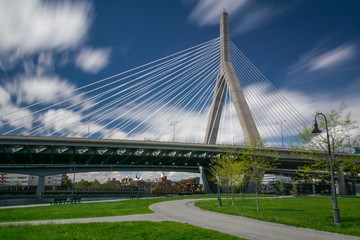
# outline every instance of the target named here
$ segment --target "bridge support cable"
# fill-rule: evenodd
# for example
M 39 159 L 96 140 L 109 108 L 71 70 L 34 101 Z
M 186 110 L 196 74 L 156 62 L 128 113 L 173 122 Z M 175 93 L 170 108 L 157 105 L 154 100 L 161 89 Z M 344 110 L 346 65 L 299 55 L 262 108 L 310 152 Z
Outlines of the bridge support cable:
M 119 105 L 123 109 L 127 107 L 133 105 L 141 99 L 146 99 L 145 103 L 147 102 L 156 100 L 158 96 L 161 96 L 161 94 L 173 88 L 182 81 L 173 81 L 174 77 L 178 77 L 181 75 L 175 75 L 174 71 L 170 72 L 168 70 L 164 73 L 168 74 L 164 77 L 164 74 L 160 75 L 156 75 L 155 77 L 151 77 L 151 79 L 158 79 L 154 82 L 147 83 L 143 88 L 139 87 L 136 91 L 132 91 L 131 94 L 127 93 L 123 94 L 120 100 L 126 99 L 127 102 L 121 101 L 117 101 L 117 104 L 111 108 L 107 110 L 108 114 L 106 116 L 103 111 L 101 118 L 97 118 L 94 123 L 96 123 L 102 120 L 110 115 L 114 115 L 114 111 L 120 112 L 116 109 Z M 107 124 L 109 125 L 130 112 L 134 110 L 132 106 L 128 112 L 124 112 L 116 118 L 112 120 L 113 121 Z M 183 75 L 186 71 L 183 68 L 176 70 L 176 73 L 182 72 Z M 140 104 L 142 103 L 138 104 L 136 108 L 142 107 L 147 109 L 146 104 Z M 196 66 L 195 61 L 198 57 L 194 57 L 192 60 L 191 65 Z M 177 68 L 181 65 L 177 64 Z M 171 75 L 172 79 L 168 79 Z M 148 96 L 148 98 L 144 97 Z
M 279 137 L 280 131 L 277 131 L 276 122 L 281 122 L 279 121 L 290 119 L 288 115 L 284 115 L 277 113 L 278 109 L 274 109 L 274 105 L 279 107 L 279 104 L 271 100 L 267 99 L 266 93 L 260 89 L 257 88 L 261 88 L 261 84 L 257 83 L 253 83 L 246 87 L 245 88 L 245 94 L 251 106 L 251 109 L 257 121 L 257 125 L 261 129 L 262 135 L 267 138 L 267 141 L 274 141 L 274 137 L 277 136 Z
M 51 102 L 57 102 L 54 104 L 47 107 L 51 108 L 57 105 L 65 102 L 71 100 L 73 100 L 80 95 L 69 98 L 61 102 L 57 101 L 60 97 L 66 96 L 73 93 L 93 86 L 97 84 L 102 84 L 107 81 L 111 80 L 116 77 L 127 74 L 131 72 L 136 71 L 145 67 L 150 66 L 148 69 L 150 69 L 152 65 L 158 62 L 160 62 L 170 58 L 170 59 L 181 54 L 189 54 L 194 49 L 200 48 L 210 43 L 218 41 L 219 37 L 200 44 L 181 51 L 159 59 L 145 64 L 131 69 L 111 76 L 97 81 L 78 88 L 73 89 L 60 94 L 45 100 L 39 101 L 34 103 L 18 109 L 14 111 L 9 112 L 1 116 L 1 118 L 6 119 L 7 116 L 15 114 L 23 110 L 43 104 Z M 19 117 L 11 120 L 4 121 L 3 125 L 6 125 L 14 121 L 21 119 L 23 117 Z M 89 91 L 86 91 L 78 94 L 83 95 L 92 91 L 98 90 L 100 88 L 96 88 Z M 124 79 L 119 79 L 110 83 L 111 84 L 115 83 Z M 152 66 L 152 67 L 156 67 L 158 65 Z M 137 72 L 143 72 L 143 70 Z M 37 113 L 36 111 L 31 113 Z M 40 109 L 42 110 L 46 108 Z
M 40 113 L 66 102 L 70 101 L 75 99 L 72 98 L 77 98 L 84 95 L 88 93 L 94 92 L 95 90 L 99 90 L 107 86 L 109 86 L 122 80 L 128 80 L 128 78 L 138 75 L 140 73 L 146 72 L 147 70 L 152 69 L 157 66 L 157 72 L 165 64 L 163 63 L 160 63 L 155 66 L 152 66 L 148 69 L 142 70 L 140 72 L 131 74 L 130 76 L 127 76 L 104 85 L 90 90 L 87 92 L 78 94 L 77 96 L 58 102 L 54 104 L 33 112 L 31 114 L 21 117 L 23 118 L 32 114 Z M 130 88 L 135 88 L 137 84 L 131 84 L 135 81 L 149 74 L 148 72 L 144 75 L 123 83 L 122 85 L 111 88 L 108 91 L 104 91 L 99 94 L 86 99 L 87 101 L 94 100 L 98 99 L 98 98 L 116 90 L 130 84 Z M 190 56 L 188 52 L 184 54 L 176 57 L 175 60 L 194 57 L 191 55 Z M 205 44 L 198 49 L 192 49 L 191 54 L 192 54 L 202 51 L 203 48 L 207 49 Z M 20 129 L 25 127 L 24 126 L 20 126 L 7 132 L 3 134 L 8 134 Z M 68 110 L 75 106 L 80 106 L 77 102 L 72 105 L 62 109 Z M 173 62 L 174 66 L 179 62 L 175 62 L 172 58 L 165 63 L 166 64 Z M 26 124 L 28 125 L 40 121 L 37 117 L 36 119 Z M 208 44 L 216 44 L 216 39 Z M 47 118 L 55 114 L 55 113 L 47 114 Z M 30 132 L 26 132 L 29 136 L 30 134 L 34 135 L 36 133 Z M 20 120 L 18 118 L 13 121 Z M 85 116 L 86 119 L 89 116 Z M 103 99 L 101 102 L 105 100 Z M 151 73 L 154 71 L 150 72 Z M 88 107 L 90 106 L 85 106 Z
M 164 85 L 166 83 L 162 83 L 156 86 L 156 85 L 156 84 L 160 82 L 158 79 L 158 81 L 151 83 L 147 84 L 144 82 L 142 83 L 147 85 L 144 86 L 146 87 L 139 87 L 134 91 L 133 91 L 123 94 L 121 98 L 112 101 L 112 103 L 116 102 L 116 104 L 106 110 L 107 111 L 102 112 L 101 117 L 98 117 L 95 121 L 95 123 L 101 122 L 103 120 L 113 114 L 115 113 L 113 112 L 119 109 L 116 109 L 120 107 L 123 108 L 129 106 L 133 104 L 140 98 L 142 98 L 147 95 L 150 95 L 150 93 L 154 93 L 151 97 L 151 99 L 154 99 L 161 92 L 169 88 L 174 84 L 170 85 L 169 85 L 165 88 L 161 89 L 161 91 L 155 91 Z M 132 100 L 131 102 L 129 101 L 124 105 L 122 101 L 120 100 L 126 99 L 130 99 L 134 96 L 140 96 L 137 98 Z M 164 73 L 163 72 L 160 76 L 159 74 L 151 78 L 152 79 L 163 76 L 163 75 L 167 73 L 168 71 Z M 160 78 L 160 80 L 163 80 L 163 78 Z M 153 87 L 152 89 L 152 85 L 157 87 Z M 125 116 L 125 113 L 121 114 Z M 123 116 L 119 116 L 118 118 L 122 117 Z
M 255 81 L 259 79 L 259 78 L 248 71 L 244 71 L 246 75 L 250 73 L 250 81 L 253 86 L 259 85 L 257 88 L 253 87 L 249 87 L 249 93 L 251 90 L 255 91 L 254 96 L 262 96 L 261 98 L 257 97 L 256 101 L 260 104 L 262 108 L 267 110 L 262 112 L 265 114 L 270 115 L 274 123 L 278 122 L 285 119 L 289 118 L 289 115 L 291 115 L 291 109 L 286 109 L 286 104 L 289 102 L 280 102 L 276 95 L 278 91 L 277 90 L 265 91 L 270 87 L 269 82 Z M 295 125 L 293 121 L 289 121 L 288 125 L 292 125 L 290 129 L 297 129 L 300 127 Z M 272 109 L 275 111 L 269 111 L 269 109 L 273 108 L 277 106 L 277 109 Z M 296 119 L 301 121 L 301 116 L 299 120 L 295 115 Z M 276 129 L 272 128 L 273 132 Z
M 140 95 L 140 98 L 144 98 L 146 96 L 144 95 L 148 95 L 153 91 L 160 87 L 161 86 L 165 84 L 163 83 L 157 87 L 152 89 L 151 91 L 146 92 L 146 90 L 150 88 L 155 84 L 160 81 L 158 81 L 154 83 L 146 83 L 145 87 L 144 88 L 140 88 L 143 93 L 144 94 L 137 94 Z M 127 99 L 131 99 L 131 95 L 136 95 L 132 91 L 131 94 L 130 96 L 129 94 L 123 94 L 126 96 L 123 96 L 120 100 L 124 99 L 125 97 L 128 102 L 125 105 L 129 105 L 133 104 Z M 124 103 L 125 102 L 117 101 L 119 102 L 118 105 L 122 103 L 122 107 L 124 107 Z M 156 93 L 158 94 L 152 95 L 151 98 L 155 98 L 156 95 L 158 95 L 159 92 Z M 169 76 L 173 75 L 173 73 L 169 75 L 167 70 L 166 74 Z M 193 57 L 192 60 L 197 59 L 197 57 Z M 145 104 L 138 104 L 138 106 L 142 106 Z M 112 114 L 114 114 L 114 112 L 112 111 L 108 111 Z M 133 99 L 134 102 L 138 100 L 139 99 Z M 178 68 L 181 65 L 177 64 L 176 64 Z M 164 80 L 164 76 L 163 78 L 160 78 L 160 80 Z M 160 76 L 158 75 L 154 76 L 156 77 L 156 78 Z M 181 70 L 177 70 L 177 72 L 178 72 L 183 69 L 179 69 Z M 102 114 L 103 117 L 104 119 L 104 114 Z M 97 121 L 98 120 L 95 120 L 95 124 Z M 161 76 L 165 75 L 163 74 L 163 72 Z M 154 77 L 150 78 L 153 79 Z M 164 89 L 161 90 L 164 91 Z M 93 113 L 92 113 L 90 114 L 95 114 Z M 108 117 L 109 116 L 105 116 L 106 117 Z M 139 91 L 135 92 L 136 93 Z M 133 86 L 132 87 L 133 89 Z
M 164 62 L 156 61 L 146 65 L 146 70 L 140 67 L 121 73 L 77 89 L 79 93 L 75 96 L 48 105 L 44 103 L 55 101 L 66 94 L 62 94 L 50 99 L 24 107 L 24 109 L 29 109 L 32 120 L 11 129 L 3 127 L 3 134 L 10 134 L 60 136 L 85 136 L 87 132 L 87 120 L 91 117 L 92 130 L 88 135 L 93 138 L 118 136 L 130 138 L 140 134 L 146 135 L 146 129 L 151 130 L 156 127 L 157 137 L 167 131 L 165 126 L 160 132 L 158 127 L 148 125 L 151 118 L 158 114 L 172 115 L 171 120 L 180 116 L 196 116 L 196 120 L 201 119 L 207 109 L 208 102 L 208 95 L 215 78 L 215 74 L 219 68 L 219 38 L 207 42 L 172 55 L 172 57 L 163 58 Z M 17 121 L 26 117 L 22 116 L 11 121 Z M 186 140 L 186 136 L 178 135 L 181 139 Z M 10 120 L 3 125 L 12 125 Z M 42 108 L 34 108 L 40 105 L 46 105 Z M 87 89 L 86 93 L 79 91 Z M 95 85 L 102 82 L 102 86 Z M 7 116 L 15 113 L 8 113 Z M 89 89 L 90 85 L 94 88 Z M 182 123 L 178 126 L 187 124 Z M 112 78 L 111 82 L 107 81 Z
M 267 104 L 267 102 L 263 100 L 263 98 L 259 92 L 257 92 L 256 86 L 259 86 L 260 84 L 252 82 L 247 80 L 248 76 L 247 72 L 243 70 L 243 66 L 238 64 L 236 57 L 235 56 L 233 60 L 235 69 L 236 70 L 242 85 L 244 86 L 244 94 L 248 102 L 251 107 L 251 112 L 252 112 L 257 124 L 257 126 L 260 130 L 262 138 L 270 139 L 274 134 L 273 130 L 271 127 L 272 123 L 266 119 L 275 119 L 272 112 L 269 113 L 264 109 Z
M 256 74 L 258 77 L 258 79 L 262 79 L 264 83 L 268 84 L 268 85 L 272 91 L 273 90 L 277 96 L 279 100 L 281 100 L 289 111 L 293 111 L 297 118 L 298 117 L 300 121 L 304 122 L 308 122 L 306 120 L 292 103 L 289 102 L 278 89 L 276 89 L 274 85 L 256 68 L 254 64 L 252 64 L 248 58 L 232 43 L 233 48 L 239 55 L 247 64 Z
M 280 122 L 283 120 L 287 120 L 283 130 L 288 137 L 295 136 L 301 128 L 308 125 L 307 121 L 305 119 L 296 109 L 270 82 L 241 52 L 233 43 L 232 45 L 232 57 L 233 55 L 235 69 L 240 80 L 245 89 L 245 94 L 247 98 L 252 106 L 251 110 L 256 117 L 258 125 L 263 125 L 267 129 L 266 133 L 262 130 L 262 135 L 267 135 L 270 141 L 274 141 L 276 136 L 279 138 L 280 130 L 276 122 Z M 256 112 L 254 109 L 261 109 L 261 111 Z
M 202 74 L 201 78 L 205 80 L 200 82 L 195 86 L 193 87 L 191 91 L 188 91 L 186 95 L 181 99 L 174 103 L 170 110 L 177 113 L 170 119 L 169 124 L 179 119 L 178 129 L 183 127 L 184 123 L 186 119 L 191 118 L 196 111 L 196 109 L 199 109 L 197 117 L 194 119 L 196 122 L 199 115 L 208 103 L 208 101 L 205 97 L 211 95 L 211 86 L 213 86 L 213 79 L 216 77 L 215 74 L 218 70 L 218 67 L 216 63 L 210 71 L 206 72 L 206 75 Z M 182 139 L 186 139 L 189 127 L 186 127 L 186 131 L 182 137 Z M 157 137 L 165 131 L 167 131 L 165 127 L 156 137 Z M 154 127 L 152 127 L 148 130 L 150 130 Z M 179 107 L 182 106 L 182 108 Z
M 275 118 L 276 113 L 270 112 L 266 110 L 266 106 L 271 103 L 264 100 L 267 96 L 262 96 L 265 94 L 261 94 L 256 87 L 262 85 L 255 78 L 254 82 L 253 76 L 249 72 L 247 66 L 243 63 L 238 63 L 238 59 L 236 55 L 232 55 L 234 56 L 234 65 L 240 80 L 245 89 L 245 95 L 251 106 L 251 110 L 254 114 L 257 121 L 257 125 L 261 130 L 263 136 L 268 139 L 275 135 L 274 130 L 272 127 L 273 123 L 272 122 Z M 270 119 L 271 121 L 266 120 Z
M 186 73 L 186 75 L 181 77 L 177 82 L 182 85 L 179 85 L 175 87 L 177 88 L 173 88 L 169 89 L 172 91 L 168 92 L 166 88 L 166 91 L 161 91 L 163 92 L 161 93 L 167 94 L 165 96 L 161 95 L 162 98 L 157 101 L 160 102 L 164 102 L 163 99 L 165 98 L 169 100 L 164 103 L 166 104 L 169 102 L 173 102 L 173 99 L 177 99 L 172 95 L 179 92 L 178 89 L 183 89 L 180 91 L 184 92 L 184 89 L 185 87 L 189 89 L 190 92 L 190 90 L 194 91 L 193 89 L 189 88 L 191 86 L 197 82 L 200 82 L 198 81 L 191 81 L 194 77 L 198 76 L 201 72 L 197 73 L 196 72 L 198 68 L 203 62 L 199 65 L 195 65 L 195 68 L 193 67 L 190 68 L 191 72 L 187 73 L 187 71 L 184 71 L 182 74 Z M 189 76 L 192 76 L 192 78 L 189 78 Z M 189 95 L 189 93 L 186 93 L 186 95 Z M 196 84 L 199 85 L 199 83 Z M 177 105 L 173 106 L 174 107 Z
M 286 120 L 281 129 L 287 139 L 295 136 L 302 127 L 309 125 L 305 119 L 296 109 L 246 57 L 229 39 L 227 12 L 221 15 L 221 37 L 206 42 L 160 59 L 81 87 L 69 91 L 51 98 L 20 108 L 25 112 L 20 116 L 19 109 L 1 116 L 3 124 L 0 128 L 0 134 L 43 136 L 107 138 L 160 140 L 171 141 L 173 134 L 171 123 L 177 122 L 176 141 L 201 142 L 201 138 L 205 138 L 205 143 L 234 144 L 236 137 L 244 138 L 245 142 L 259 136 L 268 143 L 275 144 L 281 137 L 280 127 L 277 123 Z M 87 131 L 91 124 L 91 132 Z
M 152 116 L 160 111 L 169 104 L 170 108 L 166 110 L 170 111 L 178 106 L 179 104 L 184 102 L 184 97 L 186 97 L 196 90 L 196 86 L 203 85 L 199 80 L 193 81 L 195 77 L 199 76 L 203 72 L 196 69 L 200 66 L 208 66 L 205 68 L 210 68 L 208 63 L 201 62 L 200 64 L 194 65 L 187 70 L 183 70 L 182 74 L 175 77 L 176 82 L 175 82 L 174 86 L 164 88 L 162 90 L 151 97 L 151 100 L 154 101 L 154 96 L 158 98 L 155 99 L 155 104 L 151 105 L 147 104 L 148 100 L 145 101 L 145 103 L 139 104 L 136 112 L 140 114 L 140 116 L 144 115 L 148 115 L 149 111 L 154 111 L 149 115 Z M 124 120 L 125 126 L 122 126 L 122 128 L 126 127 L 133 123 L 136 119 L 132 121 L 130 117 L 130 121 L 126 119 Z M 139 128 L 139 126 L 151 118 L 149 116 L 139 124 L 137 124 L 136 128 Z M 128 134 L 129 136 L 133 131 L 132 129 Z M 200 77 L 201 80 L 205 77 Z M 169 80 L 175 80 L 173 78 Z M 179 98 L 180 95 L 183 98 Z M 213 60 L 210 61 L 214 62 Z M 198 70 L 195 72 L 193 71 Z M 188 90 L 188 92 L 185 91 Z M 184 94 L 184 96 L 181 95 Z

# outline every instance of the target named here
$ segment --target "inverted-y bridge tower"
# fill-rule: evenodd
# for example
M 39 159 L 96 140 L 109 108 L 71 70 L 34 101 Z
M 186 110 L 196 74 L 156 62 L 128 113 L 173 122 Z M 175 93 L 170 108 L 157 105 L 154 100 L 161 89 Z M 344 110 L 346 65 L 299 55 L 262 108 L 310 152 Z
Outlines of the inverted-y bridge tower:
M 221 116 L 223 106 L 225 97 L 226 89 L 229 88 L 230 96 L 234 105 L 235 110 L 245 137 L 245 142 L 249 145 L 254 144 L 258 145 L 261 144 L 261 139 L 248 105 L 245 98 L 231 61 L 230 49 L 229 20 L 228 13 L 224 10 L 220 17 L 220 35 L 221 47 L 220 68 L 217 79 L 211 108 L 205 138 L 205 143 L 210 144 L 215 144 L 217 138 Z

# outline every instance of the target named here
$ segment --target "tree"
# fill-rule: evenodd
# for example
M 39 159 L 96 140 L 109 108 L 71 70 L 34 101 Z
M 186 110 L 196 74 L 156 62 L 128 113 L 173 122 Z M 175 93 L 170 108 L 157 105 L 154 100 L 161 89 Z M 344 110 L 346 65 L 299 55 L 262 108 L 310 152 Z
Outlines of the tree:
M 71 179 L 67 178 L 66 178 L 62 179 L 62 181 L 61 186 L 65 186 L 68 190 L 72 188 L 72 183 Z
M 296 181 L 294 179 L 291 183 L 292 185 L 292 191 L 294 195 L 297 195 L 298 190 L 298 186 L 296 185 L 298 185 Z
M 91 185 L 92 184 L 88 181 L 83 179 L 82 178 L 79 182 L 75 183 L 75 189 L 88 189 Z
M 283 177 L 284 176 L 280 175 L 280 180 L 277 185 L 277 187 L 279 191 L 281 194 L 282 197 L 286 188 L 284 182 Z
M 252 145 L 241 149 L 233 148 L 226 149 L 224 156 L 219 159 L 220 170 L 216 163 L 209 169 L 212 176 L 210 179 L 218 183 L 218 172 L 220 172 L 220 185 L 229 186 L 232 192 L 232 205 L 234 205 L 234 193 L 237 188 L 245 185 L 248 181 L 253 183 L 255 185 L 257 209 L 259 212 L 259 202 L 258 198 L 259 188 L 261 185 L 264 174 L 266 170 L 277 167 L 275 162 L 278 158 L 278 152 L 271 152 L 266 149 L 264 144 L 259 141 L 255 141 Z
M 247 179 L 255 185 L 256 199 L 257 211 L 259 211 L 259 201 L 258 197 L 259 189 L 261 185 L 265 171 L 276 167 L 276 161 L 278 158 L 278 152 L 271 152 L 265 148 L 265 144 L 259 143 L 254 142 L 252 145 L 247 147 L 241 156 L 241 161 L 246 173 L 245 175 Z
M 95 178 L 91 185 L 91 187 L 93 190 L 97 190 L 101 189 L 101 183 Z
M 210 169 L 211 176 L 210 179 L 211 180 L 222 186 L 228 187 L 230 189 L 232 198 L 232 206 L 234 203 L 235 193 L 237 189 L 245 184 L 245 170 L 243 165 L 241 161 L 240 162 L 241 156 L 237 148 L 233 147 L 225 149 L 225 152 L 222 157 L 218 160 L 219 164 L 215 163 Z M 220 183 L 218 183 L 218 174 L 220 174 Z M 228 201 L 228 196 L 227 199 Z
M 111 181 L 106 181 L 108 182 L 105 182 L 102 186 L 104 190 L 116 190 L 120 189 L 120 185 Z
M 355 175 L 360 172 L 360 165 L 355 161 L 359 158 L 350 152 L 354 149 L 351 147 L 358 143 L 359 139 L 359 136 L 353 137 L 355 130 L 358 129 L 357 121 L 351 119 L 351 111 L 344 115 L 346 104 L 342 103 L 337 109 L 331 110 L 329 114 L 325 114 L 328 124 L 329 136 L 333 165 L 335 176 L 338 180 L 343 194 L 344 192 L 344 181 L 343 177 L 345 172 Z M 311 182 L 314 178 L 324 180 L 325 182 L 329 182 L 330 169 L 328 158 L 328 149 L 325 126 L 325 120 L 322 116 L 317 117 L 318 127 L 324 131 L 318 136 L 311 133 L 314 127 L 306 127 L 299 133 L 295 142 L 291 144 L 292 147 L 300 151 L 302 157 L 307 160 L 307 164 L 299 168 L 304 171 L 300 174 L 306 181 Z M 298 152 L 294 154 L 300 154 Z

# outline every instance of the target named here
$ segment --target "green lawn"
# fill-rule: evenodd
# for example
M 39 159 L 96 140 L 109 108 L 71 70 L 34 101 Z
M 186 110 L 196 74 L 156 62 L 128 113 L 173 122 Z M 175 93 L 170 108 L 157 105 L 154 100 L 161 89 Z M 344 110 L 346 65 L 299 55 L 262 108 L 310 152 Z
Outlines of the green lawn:
M 216 195 L 196 195 L 196 196 L 157 198 L 146 199 L 130 200 L 111 202 L 90 203 L 72 204 L 46 206 L 22 208 L 0 209 L 0 222 L 28 221 L 37 220 L 65 219 L 76 218 L 101 217 L 112 216 L 128 215 L 149 213 L 153 213 L 149 208 L 150 205 L 161 201 L 177 200 L 187 198 L 216 198 Z M 245 195 L 247 199 L 255 195 Z M 225 198 L 225 195 L 221 196 Z
M 38 240 L 73 239 L 71 240 L 84 239 L 91 240 L 102 239 L 109 239 L 113 240 L 120 239 L 143 240 L 150 239 L 148 240 L 159 239 L 165 240 L 188 239 L 241 239 L 230 235 L 185 224 L 172 222 L 123 222 L 119 223 L 99 223 L 77 224 L 43 225 L 37 226 L 14 226 L 0 227 L 0 239 L 5 239 L 10 240 L 15 239 Z
M 340 226 L 335 226 L 333 220 L 333 214 L 332 199 L 329 197 L 292 197 L 294 198 L 260 199 L 260 212 L 256 211 L 256 201 L 252 199 L 237 200 L 234 207 L 222 200 L 223 206 L 219 208 L 217 201 L 207 201 L 197 202 L 195 205 L 203 209 L 228 214 L 243 216 L 256 219 L 290 225 L 300 227 L 309 228 L 352 235 L 360 236 L 360 197 L 338 197 L 338 203 L 342 225 Z

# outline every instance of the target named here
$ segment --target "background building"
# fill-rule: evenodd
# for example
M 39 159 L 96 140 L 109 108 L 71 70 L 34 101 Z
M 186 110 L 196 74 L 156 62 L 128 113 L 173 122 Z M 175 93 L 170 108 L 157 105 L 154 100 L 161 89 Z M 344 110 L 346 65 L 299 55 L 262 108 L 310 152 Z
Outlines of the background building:
M 29 179 L 29 175 L 17 174 L 6 174 L 4 179 L 5 181 L 5 185 L 11 186 L 18 185 L 24 186 L 28 186 Z
M 24 186 L 28 186 L 31 188 L 36 188 L 38 184 L 38 182 L 39 176 L 26 175 L 22 174 L 2 173 L 0 173 L 0 185 L 11 186 L 19 185 Z M 45 186 L 48 187 L 60 187 L 62 183 L 62 180 L 63 176 L 59 174 L 60 175 L 46 176 L 45 179 Z

